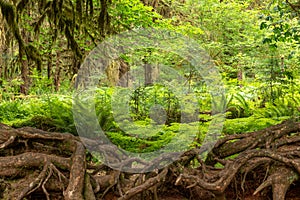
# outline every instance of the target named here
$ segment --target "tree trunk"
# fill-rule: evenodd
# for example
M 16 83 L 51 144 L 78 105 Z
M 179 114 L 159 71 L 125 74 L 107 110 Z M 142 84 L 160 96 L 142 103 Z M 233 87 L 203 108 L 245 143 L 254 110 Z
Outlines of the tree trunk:
M 237 77 L 239 84 L 240 87 L 243 87 L 242 80 L 243 82 L 243 72 L 241 68 L 239 69 L 238 70 Z
M 4 21 L 1 10 L 0 11 L 0 80 L 2 77 L 2 72 L 4 64 L 4 59 L 3 61 L 4 54 L 6 43 L 5 32 Z
M 61 68 L 62 68 L 60 64 L 60 54 L 61 53 L 57 52 L 56 57 L 56 65 L 54 79 L 54 84 L 56 93 L 58 91 L 59 91 L 60 86 L 60 82 Z
M 20 89 L 21 94 L 27 95 L 28 94 L 29 80 L 29 75 L 28 77 L 29 73 L 28 64 L 27 58 L 26 60 L 24 53 L 25 54 L 24 50 L 19 50 L 19 53 L 21 61 L 20 64 L 21 62 L 21 75 L 23 83 L 21 84 Z M 23 47 L 18 47 L 21 48 Z

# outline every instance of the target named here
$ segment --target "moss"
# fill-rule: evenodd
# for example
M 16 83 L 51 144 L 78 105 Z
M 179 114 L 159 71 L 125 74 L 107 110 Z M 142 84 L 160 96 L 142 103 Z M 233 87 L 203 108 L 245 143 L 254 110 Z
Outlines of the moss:
M 51 130 L 51 129 L 55 128 L 55 126 L 53 120 L 54 119 L 51 119 L 42 115 L 38 115 L 31 118 L 25 120 L 17 121 L 13 124 L 11 125 L 15 128 L 17 128 L 27 126 L 33 127 L 47 131 Z
M 274 125 L 281 123 L 284 120 L 288 118 L 289 117 L 271 118 L 257 118 L 252 116 L 247 118 L 228 119 L 226 120 L 223 128 L 223 132 L 226 134 L 235 134 L 249 132 L 257 131 L 268 127 Z
M 19 120 L 18 119 L 11 122 L 10 121 L 10 125 L 14 128 L 27 127 L 25 126 L 33 127 L 46 131 L 65 132 L 70 132 L 75 135 L 77 134 L 75 128 L 73 129 L 69 127 L 63 127 L 60 121 L 59 121 L 43 115 L 35 115 L 37 116 L 30 117 L 25 119 Z

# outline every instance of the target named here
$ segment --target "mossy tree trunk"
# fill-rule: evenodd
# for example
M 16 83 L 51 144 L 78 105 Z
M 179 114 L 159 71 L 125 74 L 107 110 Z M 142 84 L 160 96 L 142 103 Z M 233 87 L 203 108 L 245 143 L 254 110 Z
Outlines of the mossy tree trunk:
M 69 75 L 70 80 L 78 71 L 85 53 L 85 48 L 82 47 L 82 38 L 85 38 L 86 44 L 95 45 L 96 41 L 100 41 L 104 38 L 106 34 L 111 33 L 110 26 L 110 17 L 108 13 L 109 0 L 101 0 L 101 4 L 96 9 L 92 0 L 78 1 L 75 2 L 62 0 L 46 2 L 47 1 L 29 1 L 25 0 L 15 1 L 10 1 L 0 0 L 0 6 L 3 16 L 2 24 L 5 24 L 8 28 L 0 32 L 2 38 L 8 33 L 12 34 L 11 42 L 17 44 L 18 48 L 13 48 L 14 56 L 18 56 L 17 63 L 17 69 L 12 78 L 16 78 L 20 73 L 23 83 L 21 87 L 21 92 L 26 94 L 30 83 L 29 78 L 32 69 L 36 68 L 39 73 L 46 69 L 48 78 L 51 79 L 57 74 L 57 70 L 66 74 L 60 73 L 59 79 L 65 75 Z M 63 61 L 58 68 L 54 71 L 53 62 L 54 58 L 52 57 L 51 48 L 58 52 L 63 52 L 67 51 L 68 58 L 61 58 Z M 73 67 L 64 69 L 65 61 L 69 62 Z M 92 39 L 93 43 L 86 41 L 89 37 Z M 100 10 L 102 12 L 94 13 L 94 9 Z M 100 24 L 94 23 L 90 23 L 98 20 Z M 86 7 L 86 12 L 83 11 L 84 7 Z M 1 45 L 1 54 L 2 50 L 3 45 Z M 56 89 L 60 87 L 55 86 Z
M 3 18 L 1 10 L 0 13 L 0 80 L 3 76 L 3 70 L 5 63 L 4 64 L 4 59 L 3 59 L 6 46 L 5 29 L 4 19 Z

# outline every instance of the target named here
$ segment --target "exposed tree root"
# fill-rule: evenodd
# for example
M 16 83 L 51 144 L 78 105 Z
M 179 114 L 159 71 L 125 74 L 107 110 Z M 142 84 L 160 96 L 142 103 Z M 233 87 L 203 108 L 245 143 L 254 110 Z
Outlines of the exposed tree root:
M 196 148 L 184 153 L 178 160 L 173 160 L 177 153 L 163 155 L 150 163 L 137 159 L 129 158 L 126 154 L 115 147 L 99 141 L 76 137 L 65 133 L 51 133 L 32 128 L 13 129 L 0 123 L 0 199 L 34 199 L 38 198 L 45 199 L 89 200 L 104 199 L 116 199 L 120 200 L 135 199 L 160 199 L 161 194 L 171 191 L 191 199 L 226 199 L 236 198 L 243 199 L 246 195 L 261 196 L 267 196 L 271 194 L 273 200 L 284 200 L 289 194 L 289 189 L 292 184 L 299 183 L 300 167 L 300 122 L 286 121 L 278 125 L 256 132 L 227 136 L 219 140 L 209 154 L 204 163 L 199 156 L 203 153 L 201 149 Z M 102 164 L 97 165 L 87 159 L 88 154 L 83 144 L 91 146 L 96 150 L 105 154 L 108 161 L 120 162 L 118 170 L 112 169 Z M 150 172 L 137 174 L 123 172 L 121 168 L 130 166 Z M 173 161 L 171 165 L 161 168 L 162 163 L 167 160 Z M 227 191 L 232 188 L 238 191 L 234 197 Z M 255 183 L 249 185 L 250 179 L 256 179 Z

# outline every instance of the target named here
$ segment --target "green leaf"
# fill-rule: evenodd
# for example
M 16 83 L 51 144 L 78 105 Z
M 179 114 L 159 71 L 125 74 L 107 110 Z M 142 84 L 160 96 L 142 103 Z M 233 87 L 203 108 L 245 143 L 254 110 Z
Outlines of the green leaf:
M 271 17 L 270 15 L 266 17 L 266 20 L 269 21 L 273 21 L 272 15 Z
M 260 25 L 260 30 L 267 28 L 268 26 L 266 22 L 262 22 Z
M 267 44 L 266 43 L 268 44 L 272 42 L 273 41 L 269 38 L 264 38 L 263 40 L 263 44 Z

